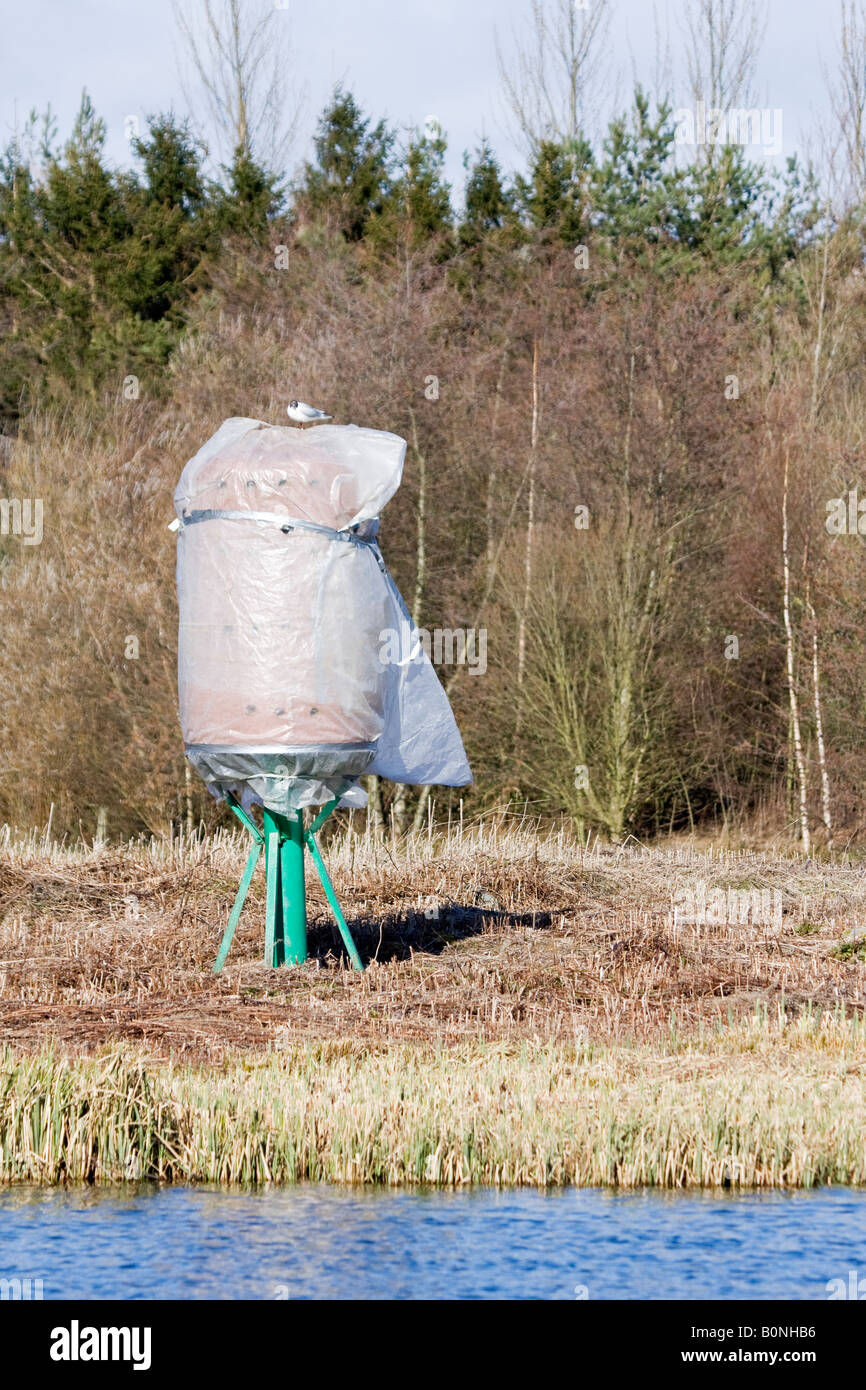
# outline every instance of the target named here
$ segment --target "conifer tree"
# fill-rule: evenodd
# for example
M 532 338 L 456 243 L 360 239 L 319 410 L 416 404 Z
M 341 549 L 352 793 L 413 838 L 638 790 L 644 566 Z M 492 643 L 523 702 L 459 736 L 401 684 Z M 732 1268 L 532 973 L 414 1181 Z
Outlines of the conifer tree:
M 392 198 L 398 217 L 402 223 L 410 246 L 416 247 L 434 238 L 442 238 L 450 232 L 452 225 L 452 213 L 449 187 L 444 177 L 444 161 L 448 143 L 439 128 L 430 134 L 413 135 L 409 140 L 403 168 L 395 185 Z
M 226 171 L 226 186 L 217 193 L 216 214 L 220 229 L 260 236 L 264 233 L 270 219 L 278 214 L 286 198 L 278 177 L 259 164 L 243 146 L 238 145 L 231 165 Z
M 381 120 L 374 126 L 365 118 L 352 94 L 337 86 L 330 103 L 321 117 L 314 141 L 315 163 L 306 163 L 297 203 L 312 219 L 324 222 L 348 241 L 359 241 L 364 235 L 371 218 L 383 214 L 393 190 L 392 175 L 394 135 Z
M 475 246 L 484 238 L 500 230 L 514 213 L 514 197 L 505 189 L 500 168 L 489 141 L 485 138 L 476 153 L 475 159 L 469 170 L 465 192 L 465 208 L 459 231 L 461 243 L 468 248 Z
M 533 158 L 529 179 L 518 178 L 517 185 L 519 198 L 530 225 L 539 233 L 555 235 L 567 243 L 582 239 L 587 232 L 587 195 L 588 177 L 594 161 L 589 143 L 581 138 L 570 146 L 549 140 L 541 141 Z

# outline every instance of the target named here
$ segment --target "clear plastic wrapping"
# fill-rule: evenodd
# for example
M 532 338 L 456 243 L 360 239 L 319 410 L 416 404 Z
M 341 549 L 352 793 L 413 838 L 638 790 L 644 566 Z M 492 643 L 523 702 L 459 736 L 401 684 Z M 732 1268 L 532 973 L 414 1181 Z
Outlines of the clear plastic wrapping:
M 247 804 L 255 800 L 283 812 L 341 797 L 358 802 L 357 779 L 366 771 L 408 783 L 463 785 L 472 779 L 449 703 L 419 642 L 410 643 L 410 659 L 390 662 L 384 636 L 410 620 L 376 544 L 378 513 L 399 486 L 406 444 L 393 434 L 350 426 L 322 426 L 303 431 L 238 418 L 227 421 L 185 467 L 174 498 L 178 516 L 179 690 L 181 728 L 191 763 L 218 796 L 231 790 Z

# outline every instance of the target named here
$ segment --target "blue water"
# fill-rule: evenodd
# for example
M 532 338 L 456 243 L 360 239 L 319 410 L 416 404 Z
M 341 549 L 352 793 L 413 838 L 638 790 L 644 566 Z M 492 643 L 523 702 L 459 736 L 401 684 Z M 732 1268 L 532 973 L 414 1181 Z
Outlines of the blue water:
M 138 1188 L 126 1194 L 105 1190 L 5 1189 L 0 1192 L 0 1278 L 41 1278 L 44 1298 L 375 1299 L 608 1299 L 826 1299 L 829 1280 L 862 1280 L 866 1296 L 866 1193 L 848 1190 L 734 1195 L 621 1194 L 592 1190 L 446 1193 L 355 1191 L 312 1185 L 255 1194 L 186 1188 Z

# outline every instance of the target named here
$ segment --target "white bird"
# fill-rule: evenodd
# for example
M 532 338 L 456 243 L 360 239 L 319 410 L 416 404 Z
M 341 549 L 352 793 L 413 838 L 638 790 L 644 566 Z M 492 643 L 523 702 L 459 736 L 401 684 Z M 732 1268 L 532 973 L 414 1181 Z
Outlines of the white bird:
M 304 402 L 293 400 L 287 407 L 287 413 L 290 419 L 301 425 L 323 423 L 332 419 L 332 417 Z

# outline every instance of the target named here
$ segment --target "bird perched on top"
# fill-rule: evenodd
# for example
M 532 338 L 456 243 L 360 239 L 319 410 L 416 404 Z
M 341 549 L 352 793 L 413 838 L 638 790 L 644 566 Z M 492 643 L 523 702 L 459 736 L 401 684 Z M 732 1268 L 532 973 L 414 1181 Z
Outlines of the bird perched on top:
M 287 413 L 290 419 L 301 425 L 323 423 L 332 419 L 332 417 L 304 402 L 293 400 L 287 407 Z

